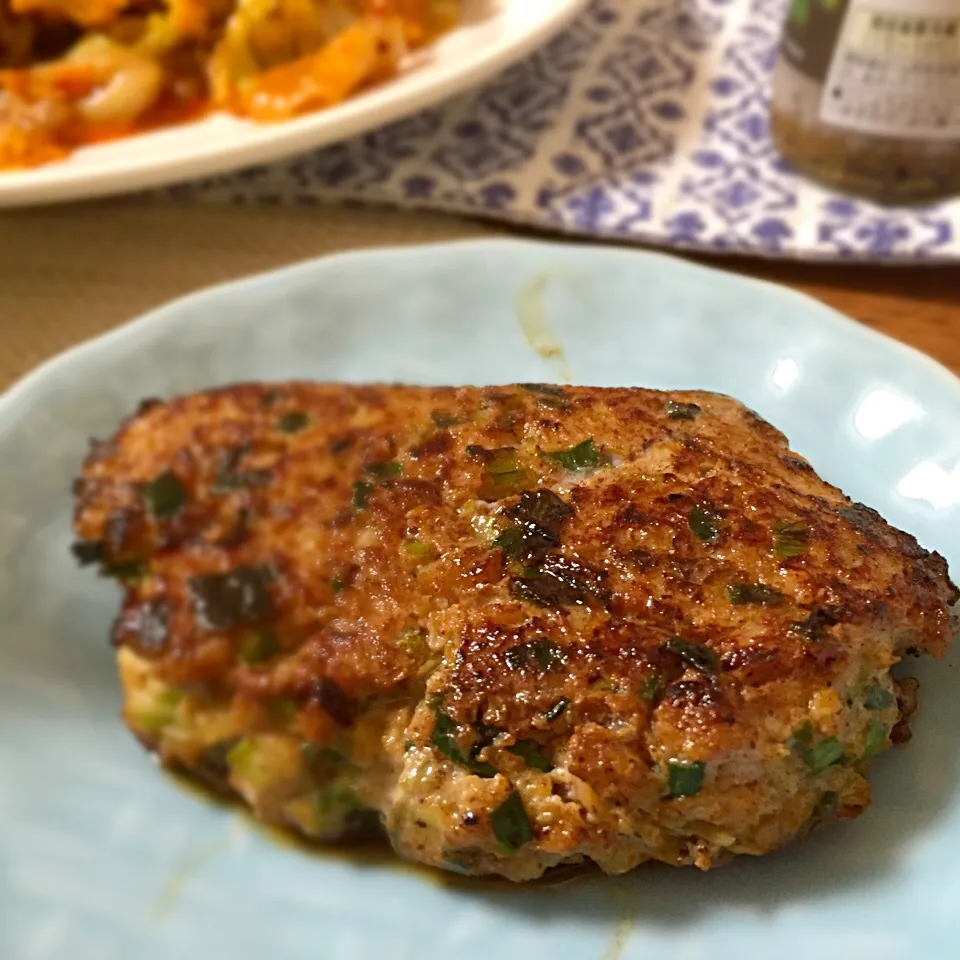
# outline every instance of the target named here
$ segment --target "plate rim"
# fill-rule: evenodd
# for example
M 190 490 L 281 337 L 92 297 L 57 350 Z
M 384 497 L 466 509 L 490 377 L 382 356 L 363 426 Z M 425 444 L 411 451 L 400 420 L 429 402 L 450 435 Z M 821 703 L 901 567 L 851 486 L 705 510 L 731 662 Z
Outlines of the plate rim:
M 85 357 L 93 357 L 124 341 L 160 327 L 185 307 L 215 301 L 226 292 L 240 293 L 267 283 L 274 284 L 306 276 L 319 267 L 336 267 L 340 261 L 410 255 L 432 257 L 452 251 L 461 256 L 492 249 L 515 248 L 570 251 L 587 259 L 628 259 L 639 258 L 661 262 L 688 271 L 690 275 L 706 274 L 714 281 L 742 289 L 752 288 L 795 301 L 818 315 L 820 322 L 845 337 L 882 347 L 909 363 L 923 367 L 960 401 L 960 376 L 930 355 L 852 318 L 810 295 L 771 281 L 742 275 L 713 265 L 706 265 L 669 253 L 650 250 L 558 241 L 507 237 L 503 238 L 479 238 L 400 245 L 381 245 L 329 253 L 205 286 L 170 299 L 103 332 L 84 339 L 52 355 L 12 382 L 0 394 L 0 423 L 8 418 L 19 402 L 61 369 Z
M 176 184 L 203 177 L 226 174 L 310 152 L 407 118 L 484 83 L 543 45 L 585 9 L 591 0 L 555 0 L 555 6 L 546 5 L 543 19 L 515 40 L 481 52 L 468 66 L 437 84 L 424 83 L 408 94 L 391 89 L 396 77 L 371 92 L 383 98 L 366 103 L 349 99 L 330 108 L 268 126 L 274 135 L 250 142 L 206 147 L 184 162 L 173 156 L 158 161 L 150 157 L 149 149 L 131 165 L 79 168 L 55 164 L 0 174 L 0 210 L 49 205 L 131 193 Z M 189 128 L 189 123 L 165 129 Z

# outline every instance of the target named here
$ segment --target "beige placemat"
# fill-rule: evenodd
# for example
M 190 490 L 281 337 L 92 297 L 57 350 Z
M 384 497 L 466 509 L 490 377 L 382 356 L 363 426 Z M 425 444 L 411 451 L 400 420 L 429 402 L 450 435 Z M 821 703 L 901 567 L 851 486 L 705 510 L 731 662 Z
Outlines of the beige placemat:
M 285 209 L 171 206 L 129 200 L 18 212 L 0 216 L 0 389 L 59 351 L 113 327 L 172 298 L 206 286 L 332 252 L 374 246 L 446 241 L 461 238 L 501 235 L 506 231 L 453 216 L 333 207 Z

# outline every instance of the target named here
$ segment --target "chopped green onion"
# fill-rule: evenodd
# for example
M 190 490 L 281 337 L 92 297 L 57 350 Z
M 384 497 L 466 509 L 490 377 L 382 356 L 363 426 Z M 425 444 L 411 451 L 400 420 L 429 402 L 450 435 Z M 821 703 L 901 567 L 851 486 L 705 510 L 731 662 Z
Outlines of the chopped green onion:
M 601 465 L 604 461 L 594 445 L 594 439 L 590 438 L 570 448 L 553 451 L 544 451 L 543 457 L 553 460 L 569 471 L 577 472 L 595 468 Z
M 284 433 L 293 434 L 300 432 L 308 425 L 309 419 L 306 413 L 299 411 L 292 411 L 282 416 L 277 424 L 277 429 Z
M 551 707 L 544 713 L 544 717 L 548 722 L 552 722 L 558 719 L 566 710 L 569 704 L 569 700 L 566 698 L 561 698 Z
M 876 683 L 874 683 L 867 687 L 864 696 L 864 706 L 870 710 L 881 710 L 891 708 L 896 702 L 896 698 L 887 689 Z
M 703 542 L 713 544 L 717 542 L 719 535 L 719 529 L 717 518 L 703 506 L 699 505 L 693 508 L 689 516 L 689 527 L 696 537 Z
M 431 549 L 429 545 L 418 539 L 409 538 L 404 540 L 403 545 L 405 551 L 409 556 L 420 558 L 426 557 L 430 553 Z
M 504 852 L 512 853 L 533 840 L 533 830 L 519 794 L 514 789 L 505 800 L 492 811 L 490 819 L 492 829 Z
M 169 726 L 174 721 L 177 708 L 182 700 L 182 695 L 180 691 L 171 687 L 165 687 L 155 695 L 149 708 L 137 713 L 135 719 L 136 725 L 146 733 L 152 736 L 159 736 L 165 727 Z
M 114 578 L 122 582 L 139 580 L 148 572 L 148 565 L 146 561 L 132 560 L 130 561 L 120 561 L 103 565 L 99 571 L 101 576 Z
M 431 419 L 434 425 L 440 429 L 446 429 L 463 424 L 465 421 L 457 416 L 438 410 L 431 412 Z
M 521 383 L 517 385 L 527 391 L 535 394 L 548 396 L 563 397 L 566 395 L 563 387 L 559 385 L 546 383 Z
M 497 476 L 514 473 L 519 470 L 519 460 L 517 452 L 515 448 L 504 448 L 496 450 L 490 451 L 492 455 L 487 463 L 486 468 L 489 473 Z
M 774 526 L 774 551 L 777 556 L 785 558 L 791 558 L 805 553 L 809 546 L 809 532 L 805 524 L 801 522 Z
M 440 752 L 459 765 L 467 767 L 480 776 L 491 777 L 496 774 L 496 769 L 492 765 L 480 762 L 464 754 L 457 740 L 456 736 L 459 728 L 455 720 L 437 707 L 435 713 L 435 722 L 430 741 Z
M 819 774 L 842 759 L 843 755 L 843 746 L 836 737 L 830 737 L 803 753 L 802 758 L 813 774 Z
M 186 489 L 176 475 L 169 469 L 161 473 L 144 487 L 143 496 L 152 515 L 159 519 L 168 519 L 174 516 L 187 502 L 187 493 Z
M 716 654 L 708 647 L 702 644 L 692 643 L 678 636 L 674 636 L 665 641 L 664 647 L 677 656 L 685 663 L 705 673 L 716 674 L 719 668 L 719 660 Z
M 426 632 L 423 628 L 414 626 L 403 629 L 397 639 L 398 646 L 408 655 L 419 659 L 425 656 L 427 652 Z
M 71 552 L 77 561 L 79 565 L 84 566 L 103 561 L 103 544 L 98 541 L 87 541 L 81 540 L 74 542 L 71 546 Z
M 862 759 L 867 760 L 871 759 L 879 753 L 887 742 L 888 732 L 886 725 L 878 721 L 871 721 L 868 727 Z
M 702 789 L 706 768 L 706 764 L 702 761 L 688 761 L 671 759 L 667 761 L 668 771 L 668 786 L 670 798 L 676 798 L 694 796 Z
M 675 420 L 686 420 L 691 421 L 696 419 L 701 411 L 700 406 L 694 403 L 687 403 L 670 400 L 666 404 L 665 409 L 668 417 Z
M 519 555 L 523 550 L 526 538 L 523 530 L 517 527 L 513 527 L 502 531 L 493 542 L 492 547 L 501 549 L 506 557 Z
M 504 656 L 509 669 L 519 670 L 528 665 L 535 665 L 545 671 L 550 671 L 562 665 L 564 660 L 563 650 L 556 644 L 544 637 L 526 644 L 519 645 L 509 649 Z
M 272 658 L 280 649 L 278 638 L 272 630 L 265 630 L 261 632 L 249 635 L 243 640 L 238 651 L 241 661 L 250 665 L 260 664 Z
M 543 772 L 550 772 L 553 768 L 553 764 L 539 749 L 538 745 L 533 740 L 522 739 L 506 749 L 523 759 L 527 765 Z
M 297 704 L 293 699 L 287 698 L 277 698 L 269 702 L 268 711 L 273 718 L 277 721 L 286 724 L 292 723 L 296 716 L 298 708 Z
M 641 684 L 638 692 L 641 699 L 650 702 L 656 699 L 662 688 L 663 682 L 660 676 L 654 674 L 645 677 Z
M 396 460 L 367 464 L 363 470 L 369 475 L 378 479 L 385 479 L 400 476 L 404 470 L 401 462 Z
M 726 594 L 729 601 L 734 605 L 776 605 L 782 603 L 785 599 L 784 595 L 775 589 L 762 584 L 744 583 L 737 583 L 726 586 Z
M 330 586 L 334 593 L 338 593 L 346 589 L 349 584 L 346 580 L 336 576 L 335 576 L 330 579 Z
M 404 751 L 405 753 L 409 752 L 414 749 L 415 749 L 415 745 L 413 741 L 407 740 L 404 743 Z
M 363 481 L 356 481 L 353 485 L 353 491 L 352 502 L 354 509 L 358 511 L 365 510 L 369 505 L 369 500 L 371 492 L 373 488 L 370 483 Z
M 801 755 L 808 751 L 812 745 L 813 739 L 813 727 L 811 721 L 807 721 L 798 727 L 787 741 L 787 745 L 792 753 Z

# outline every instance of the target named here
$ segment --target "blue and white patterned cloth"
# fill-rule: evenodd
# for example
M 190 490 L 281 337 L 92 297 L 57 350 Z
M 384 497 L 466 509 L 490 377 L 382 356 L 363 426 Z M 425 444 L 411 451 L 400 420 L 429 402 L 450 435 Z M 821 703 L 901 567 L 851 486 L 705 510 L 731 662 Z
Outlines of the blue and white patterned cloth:
M 356 199 L 479 215 L 577 235 L 696 249 L 814 259 L 932 261 L 960 258 L 960 199 L 920 208 L 885 208 L 823 189 L 795 175 L 773 150 L 768 134 L 768 88 L 788 0 L 594 0 L 584 15 L 537 54 L 473 92 L 348 142 L 271 166 L 174 188 L 173 195 L 217 200 L 274 203 Z

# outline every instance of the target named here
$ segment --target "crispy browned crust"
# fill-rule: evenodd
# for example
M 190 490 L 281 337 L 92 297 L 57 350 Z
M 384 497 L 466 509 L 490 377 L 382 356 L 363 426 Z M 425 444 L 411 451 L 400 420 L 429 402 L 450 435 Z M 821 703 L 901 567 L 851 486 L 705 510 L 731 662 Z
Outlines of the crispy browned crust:
M 110 441 L 95 445 L 77 485 L 76 528 L 85 557 L 116 567 L 146 563 L 146 574 L 129 581 L 112 639 L 146 659 L 163 682 L 244 703 L 256 728 L 279 698 L 297 704 L 290 728 L 319 747 L 397 702 L 411 706 L 406 745 L 429 746 L 438 708 L 456 722 L 463 753 L 483 757 L 483 731 L 496 727 L 500 745 L 532 739 L 545 757 L 566 756 L 568 768 L 613 808 L 663 797 L 667 758 L 711 762 L 730 755 L 778 756 L 819 693 L 849 687 L 851 674 L 882 675 L 907 650 L 942 656 L 955 630 L 947 608 L 959 598 L 942 558 L 821 480 L 773 427 L 732 399 L 708 393 L 528 386 L 455 389 L 297 384 L 238 386 L 142 406 Z M 182 490 L 184 502 L 163 519 L 152 515 L 143 488 L 169 470 Z M 206 608 L 196 578 L 240 570 L 228 611 Z M 551 490 L 563 504 L 543 527 L 492 545 L 503 530 L 530 531 L 531 492 Z M 601 465 L 579 473 L 545 454 L 575 446 L 592 437 Z M 280 648 L 264 663 L 243 663 L 237 650 L 263 627 L 272 629 Z M 571 850 L 595 829 L 585 822 L 552 845 Z M 670 640 L 678 636 L 715 662 L 697 664 Z M 539 842 L 550 848 L 550 829 L 536 828 Z

